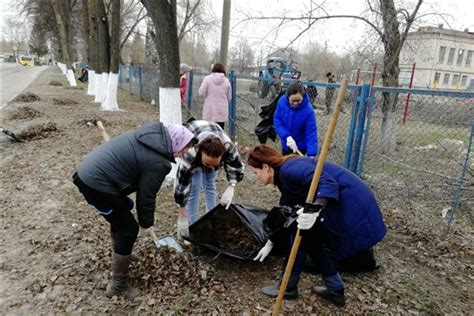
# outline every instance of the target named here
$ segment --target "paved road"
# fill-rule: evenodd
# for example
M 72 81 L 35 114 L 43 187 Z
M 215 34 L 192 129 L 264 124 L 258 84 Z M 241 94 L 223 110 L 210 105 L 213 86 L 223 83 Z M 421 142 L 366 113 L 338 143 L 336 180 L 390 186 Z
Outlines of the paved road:
M 49 66 L 22 66 L 17 64 L 11 63 L 0 63 L 0 74 L 1 72 L 0 81 L 1 92 L 0 95 L 0 109 L 4 107 L 8 102 L 27 87 L 42 71 Z

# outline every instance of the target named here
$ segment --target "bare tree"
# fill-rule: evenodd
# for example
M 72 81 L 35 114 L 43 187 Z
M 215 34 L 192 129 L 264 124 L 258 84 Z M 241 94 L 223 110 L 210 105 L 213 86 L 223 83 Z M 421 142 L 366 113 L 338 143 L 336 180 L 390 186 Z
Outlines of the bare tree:
M 105 110 L 118 110 L 117 94 L 118 86 L 118 75 L 120 63 L 120 25 L 121 27 L 120 18 L 120 1 L 112 1 L 111 5 L 110 14 L 111 19 L 110 28 L 110 39 L 109 43 L 110 47 L 110 51 L 109 60 L 110 60 L 108 81 L 106 96 L 104 101 L 102 104 L 102 108 Z
M 146 9 L 153 23 L 155 31 L 150 33 L 154 39 L 159 57 L 160 79 L 159 97 L 160 117 L 160 121 L 168 123 L 176 123 L 181 124 L 182 118 L 179 89 L 179 47 L 177 29 L 176 0 L 161 1 L 147 0 L 141 0 Z
M 121 11 L 120 15 L 121 19 L 121 25 L 120 29 L 121 33 L 120 38 L 121 38 L 120 47 L 120 52 L 129 40 L 130 36 L 134 33 L 138 25 L 145 19 L 147 15 L 145 9 L 141 3 L 137 0 L 131 0 L 129 1 L 124 1 L 124 3 L 121 7 Z
M 337 18 L 346 18 L 362 21 L 370 27 L 378 36 L 384 47 L 384 52 L 382 78 L 384 86 L 394 87 L 398 87 L 399 65 L 399 58 L 401 50 L 405 42 L 406 38 L 416 19 L 423 0 L 418 0 L 411 12 L 406 8 L 396 8 L 393 0 L 378 0 L 375 6 L 373 0 L 367 0 L 368 11 L 359 15 L 347 15 L 329 14 L 324 10 L 323 5 L 312 1 L 305 14 L 298 16 L 271 16 L 249 17 L 242 21 L 265 20 L 275 20 L 280 22 L 276 29 L 287 25 L 296 21 L 305 23 L 302 29 L 286 47 L 290 47 L 293 43 L 309 30 L 319 21 Z M 395 123 L 395 112 L 397 104 L 397 94 L 392 94 L 384 93 L 383 98 L 382 111 L 383 115 L 379 140 L 382 150 L 387 150 L 393 147 L 396 141 L 393 130 Z
M 54 55 L 54 59 L 62 61 L 62 56 L 59 41 L 59 33 L 57 24 L 54 15 L 53 9 L 49 0 L 22 0 L 17 4 L 22 7 L 21 14 L 29 18 L 34 28 L 41 30 L 44 33 L 46 44 L 47 42 L 50 49 L 50 53 Z
M 67 70 L 67 76 L 70 86 L 76 86 L 76 83 L 73 71 L 71 53 L 71 48 L 70 44 L 72 40 L 71 25 L 71 18 L 70 14 L 75 3 L 75 1 L 67 0 L 50 0 L 50 3 L 53 9 L 55 18 L 59 33 L 59 39 L 61 50 L 62 56 L 62 60 Z
M 191 34 L 193 31 L 206 29 L 206 28 L 215 23 L 208 13 L 209 11 L 210 4 L 203 0 L 181 0 L 177 2 L 177 14 L 178 36 L 178 40 L 180 44 L 186 36 Z
M 230 62 L 230 67 L 236 69 L 239 73 L 244 73 L 245 69 L 249 67 L 249 66 L 253 66 L 255 58 L 251 47 L 247 40 L 241 38 L 236 44 L 231 51 Z
M 37 25 L 33 25 L 30 35 L 29 43 L 30 51 L 36 55 L 39 61 L 40 58 L 48 53 L 48 48 L 46 44 L 46 36 L 44 31 Z
M 135 33 L 132 43 L 131 50 L 131 54 L 130 58 L 131 62 L 133 65 L 137 65 L 144 64 L 145 60 L 145 45 L 144 41 L 142 37 L 139 33 Z
M 6 18 L 6 26 L 7 27 L 3 28 L 4 34 L 4 39 L 11 44 L 11 48 L 14 56 L 18 59 L 17 52 L 22 46 L 26 44 L 27 36 L 27 32 L 23 22 L 12 18 Z

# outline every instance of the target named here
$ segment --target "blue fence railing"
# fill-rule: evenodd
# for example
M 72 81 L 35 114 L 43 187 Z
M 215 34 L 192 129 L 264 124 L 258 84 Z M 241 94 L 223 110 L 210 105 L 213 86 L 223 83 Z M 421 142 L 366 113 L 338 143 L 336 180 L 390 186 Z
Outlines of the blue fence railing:
M 474 116 L 474 92 L 396 88 L 349 84 L 328 159 L 345 166 L 360 176 L 368 177 L 384 199 L 397 205 L 401 196 L 418 201 L 422 205 L 437 201 L 452 206 L 453 212 L 462 206 L 462 201 L 474 200 L 472 197 L 462 197 L 462 192 L 472 185 L 472 139 Z M 232 89 L 232 98 L 229 104 L 229 119 L 226 129 L 231 138 L 245 147 L 259 142 L 254 129 L 262 119 L 258 115 L 262 107 L 269 104 L 277 94 L 279 87 L 288 82 L 240 74 L 230 71 L 228 76 Z M 159 72 L 155 68 L 120 66 L 119 86 L 139 96 L 141 100 L 158 100 Z M 320 146 L 331 117 L 327 111 L 334 107 L 335 98 L 328 92 L 333 88 L 335 97 L 340 85 L 323 82 L 301 81 L 307 88 L 315 112 Z M 198 93 L 198 89 L 207 73 L 193 71 L 189 73 L 185 109 L 197 119 L 201 116 L 204 100 Z M 276 148 L 280 147 L 278 140 L 273 144 Z

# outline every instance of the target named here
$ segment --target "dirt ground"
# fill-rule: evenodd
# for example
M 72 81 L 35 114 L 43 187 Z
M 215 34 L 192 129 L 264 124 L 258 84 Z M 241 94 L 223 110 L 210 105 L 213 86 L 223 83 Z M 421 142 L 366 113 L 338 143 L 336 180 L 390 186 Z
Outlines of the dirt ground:
M 131 267 L 131 281 L 142 293 L 133 301 L 117 297 L 109 298 L 103 294 L 110 272 L 110 244 L 107 224 L 84 201 L 71 182 L 71 176 L 84 155 L 102 142 L 101 133 L 87 122 L 101 118 L 109 135 L 114 136 L 158 118 L 155 107 L 138 101 L 127 93 L 120 91 L 120 112 L 101 112 L 91 97 L 85 94 L 84 85 L 74 89 L 68 87 L 58 68 L 48 68 L 25 90 L 38 95 L 40 100 L 29 102 L 12 102 L 2 112 L 2 126 L 25 138 L 24 143 L 13 143 L 4 137 L 0 139 L 1 214 L 0 261 L 1 276 L 0 289 L 0 310 L 2 314 L 107 313 L 123 314 L 140 312 L 181 314 L 244 312 L 262 314 L 271 312 L 274 301 L 260 294 L 260 288 L 277 278 L 283 259 L 271 256 L 263 263 L 237 261 L 188 245 L 184 253 L 178 254 L 165 249 L 157 250 L 148 238 L 139 239 L 134 250 L 141 258 Z M 375 273 L 341 274 L 346 284 L 347 306 L 340 310 L 311 294 L 311 286 L 321 284 L 320 276 L 304 272 L 299 288 L 299 299 L 283 302 L 282 313 L 355 314 L 471 314 L 474 309 L 473 288 L 473 246 L 472 222 L 469 216 L 460 217 L 450 234 L 445 233 L 445 224 L 431 215 L 428 208 L 404 199 L 403 195 L 398 197 L 399 205 L 379 199 L 389 231 L 387 237 L 375 248 L 380 267 Z M 261 187 L 252 175 L 246 174 L 244 181 L 238 185 L 235 201 L 270 209 L 278 200 L 278 191 L 273 187 Z M 158 196 L 155 227 L 157 235 L 174 234 L 177 215 L 171 187 L 163 187 Z M 226 187 L 222 172 L 218 184 L 220 193 Z M 50 85 L 51 80 L 62 82 L 64 86 Z M 379 197 L 388 193 L 375 190 Z

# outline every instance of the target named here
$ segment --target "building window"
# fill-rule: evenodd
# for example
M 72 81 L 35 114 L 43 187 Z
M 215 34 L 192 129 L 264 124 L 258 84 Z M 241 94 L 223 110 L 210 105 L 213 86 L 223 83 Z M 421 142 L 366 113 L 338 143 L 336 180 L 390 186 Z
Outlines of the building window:
M 450 74 L 446 73 L 445 72 L 443 80 L 443 84 L 449 84 L 449 82 Z
M 462 64 L 462 61 L 464 53 L 464 49 L 459 49 L 457 59 L 456 65 L 459 66 L 463 65 Z
M 452 85 L 457 85 L 457 84 L 459 80 L 459 75 L 455 74 L 456 75 L 453 75 L 452 81 Z
M 465 86 L 467 82 L 467 75 L 462 75 L 461 80 L 460 86 L 461 84 L 461 86 Z
M 450 51 L 449 52 L 447 64 L 450 65 L 454 64 L 453 63 L 455 51 L 455 48 L 450 48 Z
M 465 66 L 469 67 L 471 64 L 471 63 L 473 52 L 474 51 L 470 50 L 467 52 L 466 63 L 465 61 Z
M 441 64 L 444 62 L 446 51 L 446 47 L 442 46 L 441 45 L 439 52 L 439 58 L 438 63 L 442 63 Z
M 441 73 L 437 72 L 436 72 L 434 77 L 434 81 L 437 83 L 441 82 L 440 81 Z

